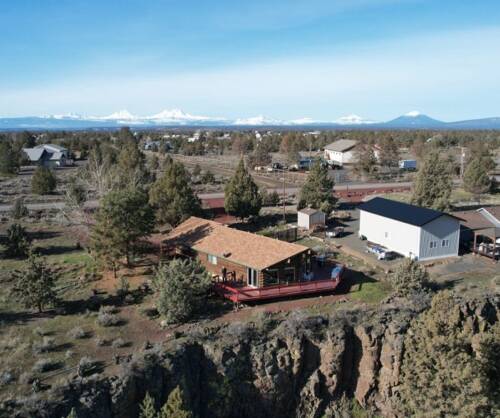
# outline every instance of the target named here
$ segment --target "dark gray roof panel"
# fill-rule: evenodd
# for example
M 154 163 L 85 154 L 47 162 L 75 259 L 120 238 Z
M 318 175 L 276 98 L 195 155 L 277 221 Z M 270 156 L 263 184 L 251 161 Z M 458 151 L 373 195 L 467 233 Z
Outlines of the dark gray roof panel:
M 398 221 L 417 226 L 422 226 L 444 215 L 451 216 L 443 212 L 438 211 L 405 203 L 395 201 L 378 197 L 377 197 L 360 205 L 358 209 L 371 213 Z

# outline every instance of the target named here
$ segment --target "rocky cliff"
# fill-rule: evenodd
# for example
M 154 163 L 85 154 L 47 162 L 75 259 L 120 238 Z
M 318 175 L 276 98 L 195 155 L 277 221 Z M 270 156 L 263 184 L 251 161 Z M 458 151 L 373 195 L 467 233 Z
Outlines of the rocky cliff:
M 284 317 L 264 316 L 253 322 L 211 327 L 196 326 L 190 331 L 163 344 L 136 354 L 130 361 L 122 365 L 122 370 L 117 376 L 106 378 L 97 376 L 81 379 L 75 377 L 64 386 L 53 389 L 41 396 L 14 400 L 3 405 L 6 416 L 65 417 L 74 406 L 80 418 L 100 417 L 105 418 L 135 418 L 138 414 L 138 406 L 146 392 L 150 392 L 160 407 L 173 387 L 181 385 L 195 415 L 200 417 L 320 417 L 332 410 L 344 394 L 355 398 L 365 408 L 387 417 L 397 416 L 396 404 L 405 333 L 409 331 L 412 319 L 425 307 L 425 303 L 392 303 L 385 304 L 374 310 L 338 310 L 329 316 L 310 316 L 297 312 Z M 460 306 L 464 321 L 479 329 L 487 322 L 497 321 L 500 311 L 500 301 L 497 296 L 487 299 L 465 302 Z

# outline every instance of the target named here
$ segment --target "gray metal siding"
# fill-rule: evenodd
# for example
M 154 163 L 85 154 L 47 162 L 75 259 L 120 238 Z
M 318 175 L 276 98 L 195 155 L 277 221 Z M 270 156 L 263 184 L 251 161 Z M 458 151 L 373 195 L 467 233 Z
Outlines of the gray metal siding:
M 448 216 L 442 216 L 421 227 L 420 247 L 419 258 L 421 260 L 457 256 L 458 254 L 460 234 L 460 224 L 458 220 Z M 443 246 L 443 240 L 449 240 L 449 246 Z M 431 249 L 431 242 L 436 242 L 437 246 Z

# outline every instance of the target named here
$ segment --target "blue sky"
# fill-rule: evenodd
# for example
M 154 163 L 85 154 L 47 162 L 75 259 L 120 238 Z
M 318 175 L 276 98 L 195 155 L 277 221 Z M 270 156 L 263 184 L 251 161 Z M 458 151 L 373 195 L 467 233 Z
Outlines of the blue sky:
M 500 115 L 500 5 L 498 1 L 404 0 L 323 0 L 183 1 L 5 0 L 0 3 L 0 116 L 59 114 L 71 112 L 101 116 L 124 108 L 141 115 L 156 113 L 163 109 L 180 108 L 192 114 L 230 117 L 247 117 L 259 114 L 282 119 L 308 117 L 324 120 L 333 120 L 345 114 L 355 113 L 371 119 L 385 120 L 416 109 L 446 121 Z

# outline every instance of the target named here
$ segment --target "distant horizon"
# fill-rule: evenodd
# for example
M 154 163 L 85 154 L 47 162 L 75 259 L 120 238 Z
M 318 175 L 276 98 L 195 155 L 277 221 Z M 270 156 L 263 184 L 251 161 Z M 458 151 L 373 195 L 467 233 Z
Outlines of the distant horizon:
M 212 1 L 156 2 L 150 0 L 65 2 L 19 0 L 2 4 L 0 44 L 4 65 L 0 67 L 0 115 L 5 118 L 73 113 L 85 115 L 108 115 L 126 108 L 134 115 L 152 115 L 162 109 L 180 108 L 192 114 L 233 119 L 254 117 L 259 115 L 278 120 L 308 118 L 330 121 L 352 113 L 370 120 L 384 121 L 416 109 L 442 121 L 456 121 L 500 116 L 500 56 L 497 52 L 500 38 L 500 6 L 493 0 L 469 2 L 418 0 L 256 0 L 249 2 Z
M 428 117 L 446 123 L 450 123 L 462 121 L 500 118 L 500 114 L 496 115 L 491 114 L 478 117 L 468 117 L 462 119 L 448 120 L 441 118 L 423 111 L 415 110 L 408 111 L 393 115 L 387 119 L 381 120 L 366 117 L 357 113 L 346 113 L 327 119 L 320 119 L 306 113 L 291 119 L 283 119 L 277 118 L 272 115 L 260 113 L 249 115 L 243 115 L 233 118 L 227 117 L 216 112 L 213 114 L 196 114 L 177 107 L 168 109 L 165 108 L 158 111 L 146 114 L 139 114 L 131 112 L 125 107 L 109 114 L 87 114 L 73 111 L 50 114 L 21 114 L 9 116 L 0 114 L 0 119 L 43 118 L 51 118 L 56 119 L 97 121 L 116 120 L 152 120 L 163 117 L 182 120 L 182 118 L 190 119 L 190 118 L 209 121 L 232 122 L 240 120 L 247 120 L 263 118 L 270 121 L 283 122 L 298 122 L 302 120 L 306 123 L 317 124 L 322 123 L 331 124 L 335 123 L 342 124 L 350 124 L 349 120 L 353 121 L 357 119 L 359 122 L 352 122 L 352 124 L 374 124 L 387 122 L 400 117 Z

